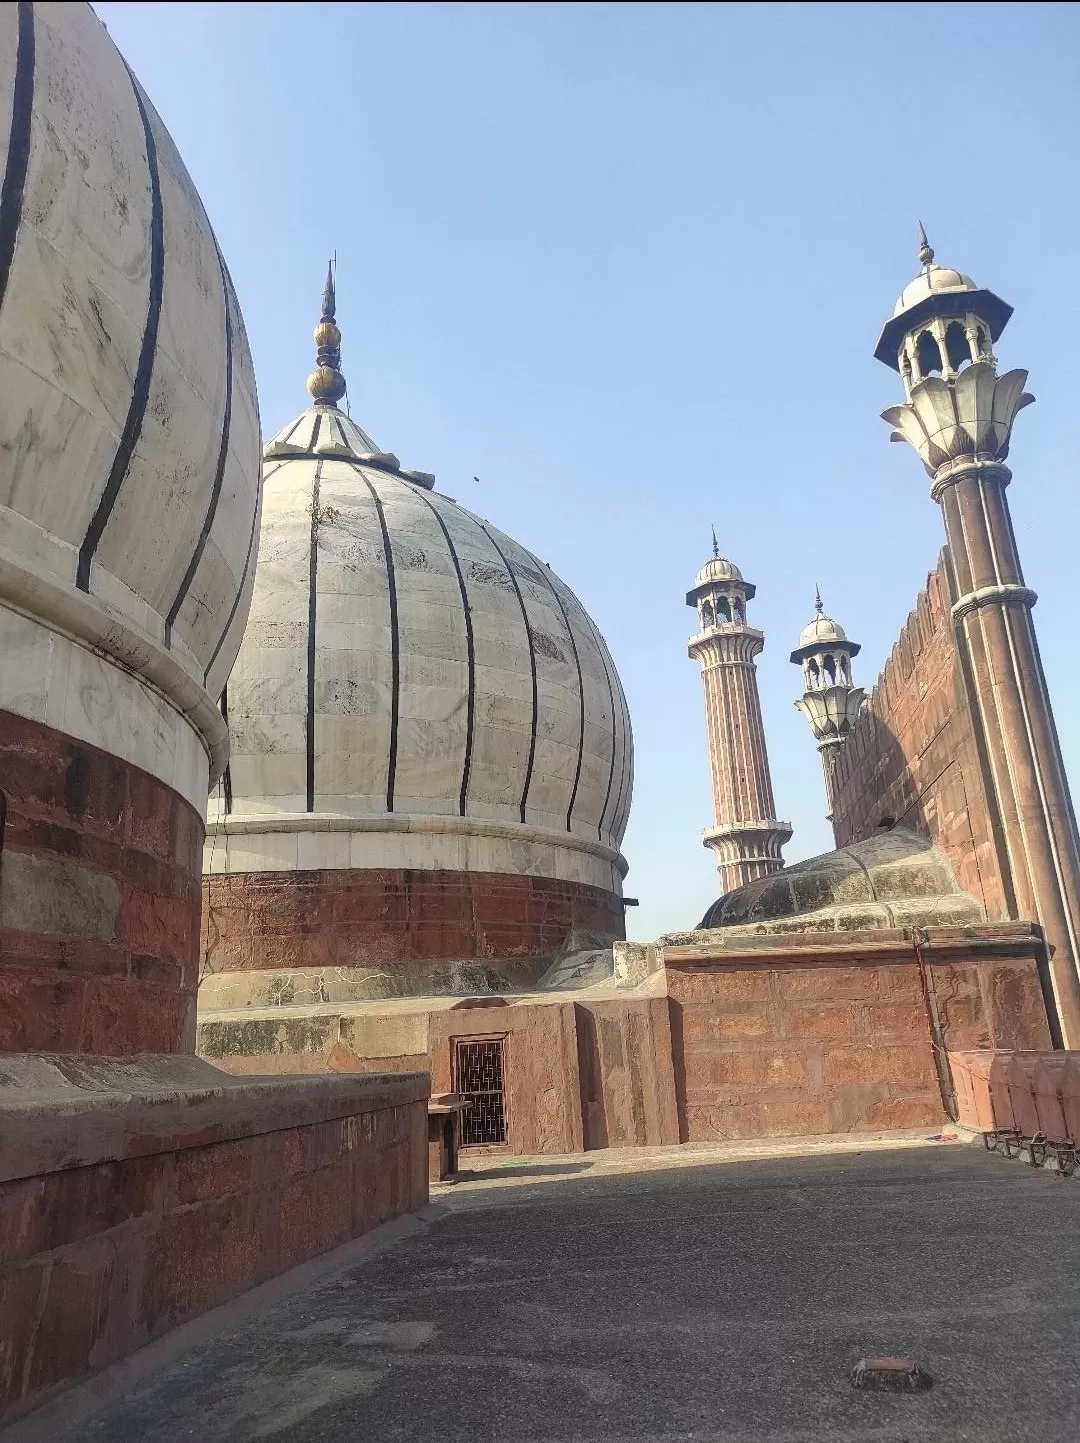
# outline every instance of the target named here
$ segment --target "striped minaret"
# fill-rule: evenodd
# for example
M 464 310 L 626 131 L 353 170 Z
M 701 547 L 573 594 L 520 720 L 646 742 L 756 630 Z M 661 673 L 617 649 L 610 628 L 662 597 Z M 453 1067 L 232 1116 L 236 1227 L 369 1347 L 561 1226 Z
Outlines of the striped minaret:
M 685 600 L 697 613 L 699 628 L 688 644 L 689 656 L 699 662 L 702 671 L 713 793 L 715 825 L 703 833 L 703 844 L 715 851 L 721 894 L 782 869 L 782 847 L 792 834 L 791 825 L 777 820 L 757 686 L 755 659 L 764 647 L 763 633 L 746 624 L 746 605 L 757 590 L 732 563 L 720 556 L 714 531 L 713 556 L 699 572 Z
M 1036 594 L 1025 581 L 1006 492 L 1012 474 L 1006 465 L 1015 417 L 1034 399 L 1025 389 L 1028 373 L 1020 368 L 1000 373 L 993 349 L 1012 313 L 1012 307 L 959 271 L 934 264 L 934 251 L 920 225 L 920 274 L 904 289 L 879 337 L 874 356 L 901 375 L 907 401 L 881 413 L 895 429 L 892 438 L 910 443 L 931 479 L 930 494 L 942 509 L 954 594 L 952 616 L 968 700 L 977 728 L 1000 870 L 1007 882 L 1009 917 L 1039 922 L 1049 948 L 1053 985 L 1066 1047 L 1080 1048 L 1080 835 L 1033 622 Z

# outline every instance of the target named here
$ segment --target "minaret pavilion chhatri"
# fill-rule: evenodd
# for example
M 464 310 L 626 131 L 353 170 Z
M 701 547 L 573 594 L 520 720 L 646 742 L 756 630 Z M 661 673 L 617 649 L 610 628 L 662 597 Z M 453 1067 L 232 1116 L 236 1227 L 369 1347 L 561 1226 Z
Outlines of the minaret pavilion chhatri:
M 1025 390 L 1027 371 L 1015 369 L 999 375 L 993 348 L 1013 312 L 1011 306 L 958 271 L 936 265 L 924 231 L 920 227 L 920 274 L 904 289 L 880 335 L 874 355 L 901 376 L 907 401 L 882 413 L 894 430 L 892 439 L 907 441 L 919 455 L 931 480 L 930 494 L 943 510 L 955 599 L 951 609 L 973 709 L 984 739 L 994 831 L 1012 884 L 1011 915 L 1039 921 L 1049 944 L 1056 999 L 1068 1044 L 1080 1045 L 1080 842 L 1032 618 L 1036 593 L 1025 584 L 1006 494 L 1012 474 L 1005 464 L 1016 414 L 1034 399 Z
M 795 705 L 807 719 L 817 742 L 822 761 L 827 799 L 827 818 L 832 822 L 836 764 L 839 754 L 859 716 L 865 693 L 853 683 L 851 661 L 860 651 L 860 645 L 848 639 L 843 628 L 825 613 L 821 595 L 817 589 L 815 600 L 815 615 L 800 634 L 798 645 L 790 655 L 791 662 L 802 667 L 805 691 Z
M 572 932 L 624 936 L 621 842 L 632 797 L 632 738 L 620 680 L 599 630 L 569 588 L 526 548 L 435 489 L 435 476 L 406 469 L 340 409 L 345 395 L 333 275 L 328 275 L 316 340 L 319 360 L 307 384 L 313 404 L 265 445 L 260 552 L 249 624 L 223 701 L 232 737 L 231 765 L 211 803 L 205 863 L 204 964 L 202 1007 L 244 1005 L 246 977 L 258 996 L 269 972 L 289 971 L 290 996 L 340 996 L 344 968 L 349 996 L 366 997 L 529 986 Z
M 739 568 L 720 555 L 713 531 L 713 556 L 699 571 L 685 601 L 697 611 L 698 631 L 687 644 L 690 657 L 699 663 L 702 673 L 715 817 L 714 826 L 703 833 L 703 844 L 715 852 L 722 894 L 783 868 L 782 849 L 793 833 L 789 823 L 777 821 L 757 684 L 755 659 L 764 647 L 763 633 L 747 624 L 747 605 L 757 588 L 744 579 Z

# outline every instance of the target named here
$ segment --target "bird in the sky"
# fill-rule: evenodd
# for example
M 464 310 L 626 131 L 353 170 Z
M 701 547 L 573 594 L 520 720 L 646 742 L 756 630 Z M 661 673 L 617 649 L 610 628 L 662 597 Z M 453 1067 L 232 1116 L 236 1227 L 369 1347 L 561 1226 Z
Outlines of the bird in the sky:
M 474 475 L 474 478 L 473 478 L 475 482 L 479 483 L 480 478 L 479 477 Z

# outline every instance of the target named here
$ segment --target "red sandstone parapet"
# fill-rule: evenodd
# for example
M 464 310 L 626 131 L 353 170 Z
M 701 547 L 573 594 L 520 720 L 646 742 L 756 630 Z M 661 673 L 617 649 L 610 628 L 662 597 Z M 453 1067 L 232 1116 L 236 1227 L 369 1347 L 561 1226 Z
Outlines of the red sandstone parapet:
M 900 931 L 852 933 L 841 938 L 807 934 L 731 939 L 726 946 L 705 934 L 701 943 L 663 948 L 682 1139 L 691 1142 L 939 1125 L 947 1114 L 932 1043 L 932 1015 L 948 1048 L 1050 1047 L 1039 967 L 1041 936 L 1025 923 L 990 926 L 930 928 L 925 949 L 926 989 L 910 936 Z
M 926 836 L 949 857 L 961 886 L 981 901 L 991 921 L 1009 916 L 1005 881 L 991 825 L 980 754 L 951 617 L 952 596 L 947 549 L 943 551 L 905 623 L 857 723 L 837 758 L 833 807 L 837 847 L 871 836 L 884 820 L 909 826 Z
M 1080 1140 L 1080 1051 L 975 1051 L 959 1050 L 948 1053 L 957 1098 L 959 1122 L 980 1132 L 1015 1127 L 1028 1136 L 1042 1132 L 1053 1141 Z
M 116 1059 L 0 1056 L 0 1419 L 8 1422 L 82 1377 L 123 1357 L 177 1324 L 427 1201 L 427 1074 L 236 1080 L 193 1058 Z

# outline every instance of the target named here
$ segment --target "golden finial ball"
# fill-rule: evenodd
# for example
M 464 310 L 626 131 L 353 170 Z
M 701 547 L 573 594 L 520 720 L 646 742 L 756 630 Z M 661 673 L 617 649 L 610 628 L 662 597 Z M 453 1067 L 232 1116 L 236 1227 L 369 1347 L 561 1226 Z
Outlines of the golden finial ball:
M 344 396 L 346 391 L 346 385 L 343 375 L 326 365 L 317 367 L 306 380 L 309 393 L 316 402 L 324 402 L 334 404 Z
M 315 343 L 318 348 L 339 348 L 341 340 L 341 332 L 333 321 L 323 320 L 314 328 L 313 337 Z

